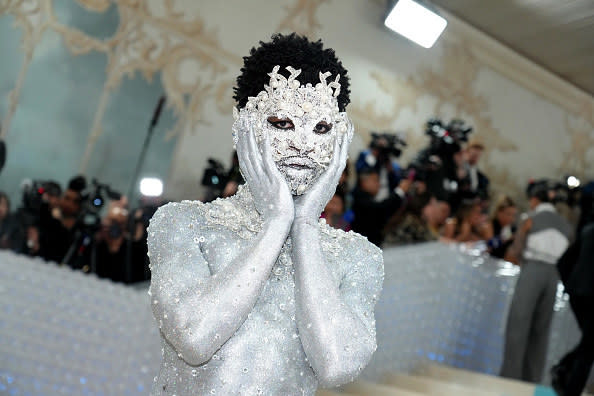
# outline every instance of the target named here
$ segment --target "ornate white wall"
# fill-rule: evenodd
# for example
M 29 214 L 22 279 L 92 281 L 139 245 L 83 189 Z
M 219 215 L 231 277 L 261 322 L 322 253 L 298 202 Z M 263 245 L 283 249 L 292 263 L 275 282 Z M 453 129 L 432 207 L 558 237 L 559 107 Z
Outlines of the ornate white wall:
M 16 80 L 8 111 L 3 116 L 3 132 L 10 134 L 11 115 L 18 107 L 18 92 L 27 72 L 27 63 L 42 37 L 50 32 L 59 34 L 74 56 L 97 52 L 107 55 L 105 84 L 93 100 L 95 114 L 86 131 L 79 167 L 88 173 L 106 118 L 104 112 L 112 94 L 124 76 L 139 72 L 148 77 L 156 75 L 168 95 L 168 104 L 179 118 L 167 135 L 176 139 L 176 147 L 170 166 L 167 188 L 172 198 L 196 198 L 199 193 L 198 182 L 208 156 L 229 160 L 231 151 L 231 90 L 243 57 L 260 40 L 265 40 L 276 31 L 297 31 L 313 38 L 322 38 L 326 45 L 334 48 L 349 71 L 352 83 L 352 102 L 348 110 L 355 120 L 357 132 L 352 154 L 365 145 L 370 130 L 392 130 L 406 132 L 410 146 L 405 154 L 404 162 L 425 144 L 424 121 L 433 114 L 448 119 L 454 116 L 463 117 L 475 127 L 476 136 L 486 142 L 487 150 L 482 166 L 491 177 L 495 189 L 519 196 L 528 177 L 561 176 L 567 173 L 589 178 L 594 176 L 589 166 L 594 160 L 594 98 L 575 88 L 452 17 L 444 35 L 433 49 L 427 50 L 413 44 L 384 28 L 385 2 L 381 0 L 285 0 L 272 2 L 264 0 L 200 0 L 116 0 L 114 6 L 107 0 L 70 0 L 96 13 L 117 12 L 120 24 L 113 35 L 99 39 L 58 21 L 52 14 L 53 3 L 49 0 L 3 0 L 0 11 L 16 15 L 24 34 L 22 79 Z

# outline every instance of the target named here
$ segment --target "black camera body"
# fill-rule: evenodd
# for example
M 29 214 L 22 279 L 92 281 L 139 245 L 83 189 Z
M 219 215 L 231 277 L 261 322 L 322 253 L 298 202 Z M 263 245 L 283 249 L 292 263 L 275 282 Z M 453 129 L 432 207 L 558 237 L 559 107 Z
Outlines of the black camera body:
M 432 118 L 426 124 L 425 134 L 431 138 L 428 147 L 420 151 L 416 158 L 411 162 L 413 167 L 419 175 L 425 174 L 443 167 L 449 167 L 453 165 L 453 155 L 460 151 L 463 143 L 468 141 L 468 136 L 472 131 L 472 127 L 468 126 L 463 120 L 453 119 L 449 124 L 445 125 L 440 119 Z
M 22 183 L 21 190 L 22 190 L 21 205 L 17 212 L 22 224 L 29 225 L 33 225 L 38 223 L 43 204 L 43 195 L 47 193 L 54 196 L 61 196 L 61 191 L 55 182 L 44 180 L 27 180 Z
M 210 157 L 208 160 L 208 166 L 204 171 L 201 183 L 203 186 L 217 189 L 221 189 L 225 186 L 227 179 L 227 173 L 223 164 L 219 161 Z
M 100 213 L 106 202 L 106 198 L 112 200 L 117 200 L 121 199 L 121 194 L 113 189 L 107 184 L 100 183 L 95 179 L 93 179 L 89 188 L 81 194 L 81 202 L 80 225 L 81 227 L 91 231 L 98 229 L 101 222 Z
M 395 157 L 396 158 L 400 157 L 404 149 L 407 145 L 406 141 L 402 138 L 396 134 L 386 133 L 387 132 L 381 133 L 372 132 L 371 135 L 372 139 L 369 148 L 378 150 L 380 159 L 387 159 L 391 157 Z
M 26 212 L 33 213 L 38 213 L 41 208 L 43 201 L 42 197 L 45 191 L 45 187 L 46 181 L 34 180 L 32 181 L 23 183 L 22 188 L 22 207 Z
M 435 192 L 436 196 L 440 199 L 447 200 L 458 192 L 460 186 L 457 181 L 456 166 L 454 159 L 454 155 L 462 149 L 462 144 L 468 141 L 468 138 L 473 129 L 462 120 L 458 119 L 451 120 L 447 125 L 438 118 L 432 118 L 427 121 L 426 125 L 425 134 L 430 137 L 429 145 L 420 151 L 410 164 L 407 170 L 408 177 L 412 179 L 422 181 L 427 183 L 430 190 Z
M 473 128 L 467 125 L 463 120 L 457 119 L 451 120 L 449 124 L 445 125 L 440 119 L 432 118 L 427 122 L 426 127 L 425 134 L 431 138 L 429 147 L 432 155 L 437 155 L 441 157 L 446 156 L 450 156 L 460 151 L 462 143 L 468 142 L 468 135 L 472 132 Z

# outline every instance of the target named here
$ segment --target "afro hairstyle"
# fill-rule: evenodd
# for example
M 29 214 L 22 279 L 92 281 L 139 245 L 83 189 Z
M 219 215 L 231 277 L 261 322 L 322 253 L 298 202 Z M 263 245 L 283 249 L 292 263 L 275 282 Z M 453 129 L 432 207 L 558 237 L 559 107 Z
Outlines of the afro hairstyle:
M 269 83 L 270 79 L 269 74 L 276 65 L 280 66 L 279 73 L 288 78 L 290 74 L 285 68 L 290 65 L 296 69 L 301 69 L 301 73 L 297 78 L 302 85 L 309 83 L 315 86 L 320 81 L 318 72 L 330 72 L 332 80 L 339 73 L 341 86 L 340 93 L 337 98 L 339 110 L 343 112 L 350 101 L 349 79 L 346 70 L 332 48 L 324 49 L 321 40 L 313 42 L 303 36 L 292 33 L 288 35 L 274 34 L 270 42 L 265 43 L 261 41 L 259 48 L 252 48 L 249 56 L 243 57 L 244 65 L 241 69 L 241 73 L 237 79 L 237 85 L 234 89 L 234 98 L 237 103 L 237 108 L 241 110 L 246 104 L 249 97 L 254 97 L 264 89 L 264 85 Z

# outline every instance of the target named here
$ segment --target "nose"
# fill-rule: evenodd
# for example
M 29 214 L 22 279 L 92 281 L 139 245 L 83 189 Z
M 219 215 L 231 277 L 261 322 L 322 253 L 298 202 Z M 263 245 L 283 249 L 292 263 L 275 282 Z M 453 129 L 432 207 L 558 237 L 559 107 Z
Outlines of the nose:
M 312 152 L 313 152 L 314 148 L 309 145 L 307 141 L 306 137 L 304 133 L 298 133 L 302 131 L 295 131 L 295 134 L 288 142 L 289 149 L 295 151 L 301 155 L 307 155 Z
M 289 149 L 297 152 L 298 154 L 303 155 L 307 155 L 311 153 L 314 149 L 312 148 L 308 148 L 303 146 L 305 145 L 294 144 L 293 142 L 289 142 Z

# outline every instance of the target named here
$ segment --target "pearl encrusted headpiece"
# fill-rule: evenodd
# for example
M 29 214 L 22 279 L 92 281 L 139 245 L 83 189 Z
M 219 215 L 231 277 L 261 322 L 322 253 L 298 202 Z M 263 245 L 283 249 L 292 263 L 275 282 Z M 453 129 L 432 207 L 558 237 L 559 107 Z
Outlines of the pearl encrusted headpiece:
M 281 164 L 279 170 L 285 177 L 293 194 L 300 195 L 321 175 L 330 163 L 334 153 L 334 145 L 337 139 L 347 138 L 346 144 L 350 143 L 353 131 L 352 124 L 345 112 L 340 112 L 337 97 L 340 93 L 339 75 L 329 82 L 330 72 L 319 73 L 319 82 L 314 86 L 310 83 L 302 85 L 297 79 L 301 71 L 290 66 L 285 67 L 290 74 L 288 78 L 278 73 L 280 66 L 276 65 L 270 74 L 270 82 L 254 97 L 249 97 L 245 106 L 238 111 L 233 108 L 235 121 L 232 128 L 235 146 L 238 141 L 239 134 L 253 130 L 256 141 L 261 144 L 265 136 L 269 137 L 272 158 L 277 164 Z M 312 169 L 307 172 L 297 172 L 282 165 L 282 161 L 299 156 L 301 162 L 306 162 Z M 268 119 L 272 117 L 287 121 L 293 124 L 289 129 L 278 128 Z M 330 129 L 326 132 L 317 134 L 316 129 L 321 122 Z
M 273 103 L 280 103 L 280 109 L 276 115 L 280 118 L 292 115 L 299 117 L 307 115 L 313 118 L 321 117 L 325 118 L 329 115 L 331 119 L 325 120 L 330 123 L 339 118 L 339 111 L 337 98 L 340 93 L 341 86 L 339 80 L 341 75 L 337 75 L 333 81 L 327 82 L 330 72 L 319 72 L 320 82 L 314 86 L 310 83 L 303 85 L 296 79 L 302 71 L 289 66 L 285 68 L 291 75 L 287 78 L 278 73 L 280 66 L 276 65 L 269 75 L 271 80 L 256 97 L 249 97 L 244 109 L 250 113 L 256 112 L 262 114 L 267 114 L 272 111 Z M 234 106 L 233 115 L 235 121 L 239 119 L 240 112 Z M 342 122 L 338 127 L 338 133 L 344 133 L 346 126 Z M 234 130 L 234 143 L 237 144 L 237 135 Z

